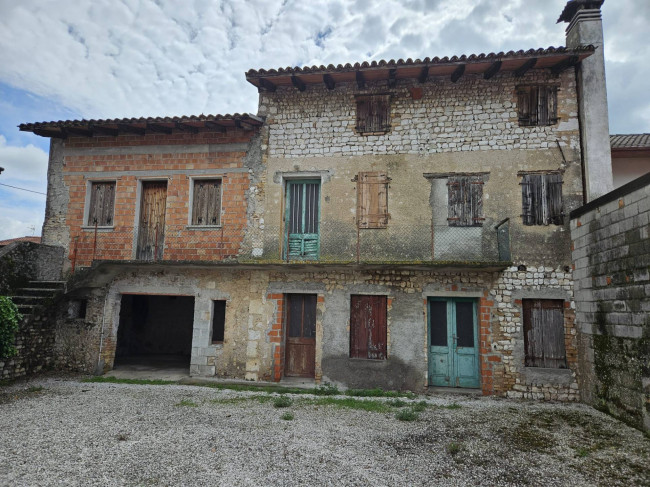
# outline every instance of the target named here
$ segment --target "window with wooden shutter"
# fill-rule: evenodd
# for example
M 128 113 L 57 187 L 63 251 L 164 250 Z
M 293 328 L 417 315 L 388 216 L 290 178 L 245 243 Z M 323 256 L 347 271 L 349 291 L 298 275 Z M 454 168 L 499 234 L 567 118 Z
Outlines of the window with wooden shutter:
M 522 189 L 522 217 L 524 225 L 562 225 L 564 222 L 564 218 L 562 198 L 562 185 L 563 183 L 561 174 L 523 174 L 521 183 Z
M 450 176 L 447 183 L 448 187 L 448 222 L 449 226 L 481 226 L 484 220 L 483 213 L 483 186 L 484 182 L 482 176 Z
M 388 209 L 388 187 L 390 180 L 385 172 L 360 172 L 357 176 L 356 180 L 357 184 L 357 219 L 358 227 L 362 229 L 387 228 L 389 216 Z
M 385 94 L 381 95 L 356 95 L 357 114 L 356 131 L 362 134 L 379 134 L 388 132 L 390 129 L 390 95 Z
M 350 358 L 374 359 L 383 360 L 387 358 L 387 296 L 362 295 L 351 295 L 350 327 Z
M 113 226 L 114 207 L 115 197 L 115 182 L 91 182 L 90 192 L 89 207 L 87 225 L 92 226 Z
M 528 86 L 517 86 L 518 121 L 520 126 L 543 126 L 552 125 L 558 122 L 557 111 L 557 86 L 537 85 L 532 85 Z
M 320 206 L 320 181 L 314 180 L 287 181 L 286 194 L 286 207 L 285 222 L 286 226 L 285 241 L 285 259 L 317 259 L 319 254 L 320 235 L 319 230 Z
M 222 184 L 220 179 L 195 179 L 193 189 L 193 200 L 191 225 L 200 226 L 213 226 L 220 225 L 221 207 L 221 190 Z
M 525 363 L 526 367 L 567 368 L 565 346 L 564 319 L 564 300 L 538 299 L 522 299 L 523 308 Z

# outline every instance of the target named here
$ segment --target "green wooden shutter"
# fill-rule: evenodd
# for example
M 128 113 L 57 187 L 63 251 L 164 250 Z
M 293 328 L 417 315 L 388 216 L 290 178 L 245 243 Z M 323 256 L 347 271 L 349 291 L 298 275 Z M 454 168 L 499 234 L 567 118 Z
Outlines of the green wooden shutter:
M 290 259 L 318 259 L 320 239 L 319 230 L 320 206 L 320 181 L 288 181 L 287 186 L 287 199 L 285 221 L 286 225 L 285 258 Z

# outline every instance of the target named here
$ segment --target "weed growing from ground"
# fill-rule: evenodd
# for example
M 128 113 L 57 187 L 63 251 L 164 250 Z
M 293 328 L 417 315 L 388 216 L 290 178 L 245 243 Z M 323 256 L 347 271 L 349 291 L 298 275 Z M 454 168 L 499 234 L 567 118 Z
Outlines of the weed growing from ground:
M 399 411 L 395 414 L 396 419 L 400 420 L 401 421 L 415 421 L 419 416 L 417 412 L 410 408 L 406 409 L 403 409 Z
M 429 404 L 425 401 L 423 400 L 413 405 L 412 409 L 417 412 L 421 412 L 427 409 L 428 405 Z
M 373 412 L 388 412 L 392 409 L 388 404 L 382 401 L 357 399 L 353 398 L 337 398 L 327 397 L 308 402 L 317 405 L 332 406 L 342 408 L 361 410 Z
M 44 390 L 43 386 L 31 386 L 33 387 L 29 387 L 27 390 L 28 393 L 35 393 L 40 392 Z
M 454 456 L 460 452 L 461 450 L 461 446 L 459 443 L 455 442 L 451 442 L 447 445 L 446 449 L 447 453 L 448 453 L 452 456 Z
M 274 399 L 273 403 L 275 408 L 284 408 L 289 407 L 291 406 L 293 402 L 291 398 L 290 398 L 286 396 L 282 395 Z
M 406 406 L 407 402 L 401 399 L 394 399 L 390 401 L 388 401 L 388 403 L 390 406 L 400 408 Z
M 281 417 L 281 419 L 286 421 L 290 421 L 294 419 L 294 414 L 290 412 L 285 412 Z
M 313 389 L 312 391 L 314 395 L 327 396 L 336 395 L 340 394 L 339 389 L 335 386 L 329 383 L 324 384 L 319 386 Z
M 576 451 L 576 456 L 582 458 L 586 457 L 590 454 L 590 450 L 588 448 L 580 447 L 575 449 Z
M 119 441 L 127 441 L 129 436 L 125 433 L 121 433 L 117 435 L 116 438 Z
M 198 404 L 188 399 L 183 399 L 178 403 L 177 402 L 176 406 L 183 407 L 198 407 Z

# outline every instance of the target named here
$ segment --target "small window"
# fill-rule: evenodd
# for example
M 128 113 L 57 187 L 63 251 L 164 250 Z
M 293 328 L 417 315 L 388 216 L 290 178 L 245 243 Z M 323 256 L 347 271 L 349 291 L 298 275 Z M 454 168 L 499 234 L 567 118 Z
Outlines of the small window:
M 561 174 L 524 174 L 522 177 L 522 216 L 524 225 L 562 225 L 564 222 L 564 214 L 562 208 L 562 185 L 563 183 Z
M 450 176 L 448 180 L 448 222 L 449 226 L 481 226 L 483 222 L 483 186 L 484 182 L 482 176 Z
M 374 359 L 383 360 L 387 358 L 387 296 L 360 295 L 351 295 L 350 331 L 350 358 Z
M 200 226 L 213 226 L 220 225 L 221 207 L 221 188 L 222 184 L 220 179 L 194 179 L 193 195 L 192 216 L 191 225 Z
M 357 115 L 356 130 L 361 134 L 382 134 L 390 131 L 390 95 L 356 95 L 357 111 Z
M 526 367 L 567 368 L 564 336 L 564 300 L 538 299 L 523 299 L 524 340 L 526 357 L 525 362 Z
M 91 184 L 87 225 L 92 226 L 112 226 L 114 213 L 115 187 L 115 181 L 110 182 L 92 182 Z
M 212 343 L 222 343 L 224 340 L 225 320 L 226 301 L 224 300 L 214 300 L 213 303 L 212 326 Z
M 388 185 L 390 180 L 385 172 L 360 172 L 357 177 L 357 219 L 359 228 L 387 228 L 389 216 L 388 211 Z
M 557 96 L 558 86 L 535 85 L 530 86 L 517 86 L 518 112 L 519 126 L 545 126 L 557 123 Z

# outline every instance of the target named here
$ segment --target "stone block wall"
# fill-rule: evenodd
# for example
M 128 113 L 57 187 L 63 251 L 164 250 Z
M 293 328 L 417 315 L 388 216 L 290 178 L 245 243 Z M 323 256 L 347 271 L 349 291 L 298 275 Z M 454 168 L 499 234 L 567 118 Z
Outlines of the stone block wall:
M 16 242 L 0 249 L 0 295 L 9 294 L 15 289 L 26 286 L 29 280 L 60 280 L 63 262 L 63 255 L 64 251 L 62 247 L 26 242 Z
M 650 430 L 650 173 L 639 178 L 593 201 L 571 213 L 571 230 L 578 326 L 580 334 L 581 387 L 586 401 L 613 414 L 638 427 Z

